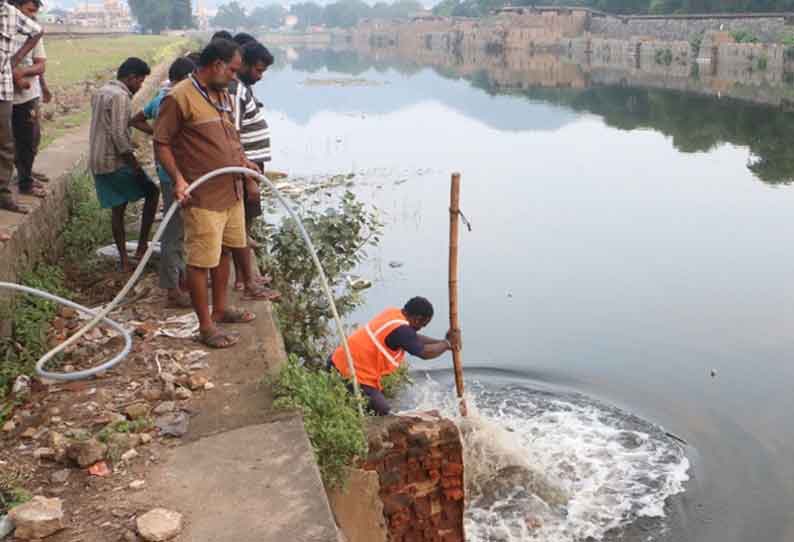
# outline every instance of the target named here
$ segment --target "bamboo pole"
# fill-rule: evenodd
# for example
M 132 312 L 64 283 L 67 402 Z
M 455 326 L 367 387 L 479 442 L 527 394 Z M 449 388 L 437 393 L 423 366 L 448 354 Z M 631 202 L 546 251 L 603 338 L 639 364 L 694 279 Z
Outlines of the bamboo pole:
M 449 276 L 449 304 L 450 330 L 460 336 L 458 305 L 458 246 L 460 214 L 459 204 L 460 186 L 460 173 L 453 173 L 451 181 L 450 210 Z M 467 410 L 464 398 L 464 388 L 461 349 L 457 343 L 452 350 L 457 396 L 462 417 L 467 415 Z

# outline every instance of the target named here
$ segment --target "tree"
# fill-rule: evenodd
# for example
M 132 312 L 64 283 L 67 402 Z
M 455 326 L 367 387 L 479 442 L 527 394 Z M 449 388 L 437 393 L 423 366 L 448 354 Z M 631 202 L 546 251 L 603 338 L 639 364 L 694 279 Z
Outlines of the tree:
M 324 21 L 324 9 L 320 6 L 313 2 L 301 2 L 303 3 L 293 4 L 290 8 L 290 13 L 298 18 L 297 28 L 304 29 L 310 26 L 321 25 Z
M 370 11 L 370 6 L 361 0 L 339 0 L 325 7 L 325 24 L 330 27 L 349 28 L 355 26 L 363 18 L 369 17 Z
M 132 14 L 137 20 L 143 31 L 155 34 L 161 33 L 164 29 L 169 27 L 170 20 L 172 15 L 172 8 L 173 0 L 129 0 L 129 4 Z
M 195 26 L 193 21 L 191 0 L 171 0 L 171 14 L 169 27 L 173 29 L 184 29 L 191 28 Z
M 288 12 L 285 8 L 278 4 L 271 4 L 264 7 L 260 6 L 254 9 L 249 16 L 250 22 L 249 26 L 255 27 L 274 28 L 278 28 L 282 26 L 284 19 Z
M 217 14 L 212 20 L 212 26 L 229 29 L 238 29 L 247 26 L 247 15 L 243 7 L 235 0 L 227 4 L 219 6 Z

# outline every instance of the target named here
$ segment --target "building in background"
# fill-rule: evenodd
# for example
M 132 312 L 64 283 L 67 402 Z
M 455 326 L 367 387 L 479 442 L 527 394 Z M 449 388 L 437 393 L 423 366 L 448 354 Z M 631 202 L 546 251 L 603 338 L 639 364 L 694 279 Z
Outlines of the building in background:
M 77 5 L 69 14 L 66 22 L 69 24 L 88 27 L 98 27 L 112 29 L 131 29 L 135 23 L 131 16 L 130 11 L 126 3 L 119 0 L 103 0 L 103 3 L 82 3 Z

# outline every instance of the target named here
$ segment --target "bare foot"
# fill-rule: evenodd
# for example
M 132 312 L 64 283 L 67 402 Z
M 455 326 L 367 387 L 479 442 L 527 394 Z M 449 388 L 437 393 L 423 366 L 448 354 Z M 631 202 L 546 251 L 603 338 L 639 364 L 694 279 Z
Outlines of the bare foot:
M 5 232 L 0 232 L 0 242 L 5 242 L 10 240 L 11 238 L 10 234 L 9 234 Z

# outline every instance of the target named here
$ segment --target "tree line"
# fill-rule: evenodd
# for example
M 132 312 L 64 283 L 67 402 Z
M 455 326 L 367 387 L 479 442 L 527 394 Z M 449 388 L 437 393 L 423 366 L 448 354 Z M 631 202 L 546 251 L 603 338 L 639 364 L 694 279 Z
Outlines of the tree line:
M 158 34 L 165 29 L 184 29 L 196 27 L 193 17 L 191 0 L 128 0 L 130 10 L 143 31 Z
M 517 6 L 533 5 L 538 6 L 580 6 L 617 14 L 677 14 L 727 12 L 775 12 L 794 11 L 794 0 L 443 0 L 432 9 L 436 15 L 448 16 L 477 17 L 488 15 L 494 10 L 508 5 Z
M 275 29 L 283 26 L 288 16 L 293 14 L 297 19 L 296 29 L 303 30 L 311 26 L 323 25 L 327 27 L 348 28 L 355 26 L 360 20 L 368 18 L 408 18 L 423 10 L 423 6 L 416 0 L 397 0 L 392 3 L 380 1 L 372 5 L 360 0 L 338 0 L 330 4 L 322 6 L 310 1 L 293 4 L 288 9 L 279 4 L 260 6 L 248 11 L 239 2 L 235 1 L 219 6 L 217 15 L 212 19 L 212 25 L 220 28 L 239 29 L 243 28 L 252 29 L 262 28 Z

